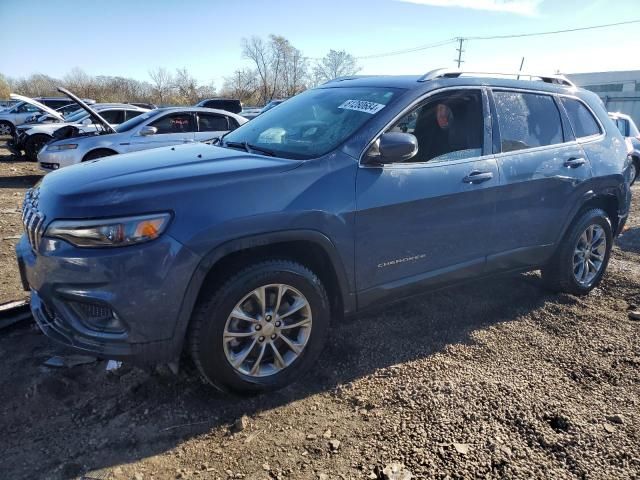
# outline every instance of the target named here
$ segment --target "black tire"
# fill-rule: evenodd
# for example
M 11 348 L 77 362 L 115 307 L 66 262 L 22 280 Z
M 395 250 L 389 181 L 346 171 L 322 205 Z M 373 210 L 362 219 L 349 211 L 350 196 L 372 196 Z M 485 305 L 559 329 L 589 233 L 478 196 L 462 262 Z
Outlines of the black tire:
M 96 149 L 86 154 L 84 158 L 82 160 L 83 162 L 97 159 L 109 156 L 115 155 L 118 153 L 108 149 Z
M 6 131 L 2 133 L 0 133 L 2 136 L 7 135 L 13 136 L 15 132 L 15 128 L 13 124 L 10 122 L 4 121 L 0 121 L 0 132 L 4 130 Z
M 257 393 L 279 389 L 291 383 L 310 368 L 315 363 L 323 348 L 329 331 L 330 315 L 329 301 L 325 289 L 317 275 L 301 264 L 287 260 L 270 260 L 252 265 L 242 270 L 215 291 L 204 293 L 194 311 L 188 335 L 188 345 L 191 356 L 204 380 L 220 390 L 241 393 Z M 223 335 L 229 315 L 239 301 L 254 290 L 268 284 L 286 284 L 298 290 L 308 301 L 312 317 L 312 326 L 306 345 L 299 355 L 290 365 L 271 375 L 262 377 L 246 375 L 233 368 L 224 351 Z
M 555 254 L 545 267 L 541 269 L 543 282 L 548 289 L 558 292 L 564 292 L 579 295 L 584 295 L 588 293 L 600 283 L 607 267 L 613 242 L 611 222 L 606 213 L 602 209 L 595 208 L 583 211 L 579 214 L 565 235 Z M 606 248 L 601 267 L 593 279 L 586 284 L 580 284 L 574 274 L 574 255 L 580 236 L 592 225 L 599 225 L 604 231 L 606 242 Z
M 37 161 L 37 155 L 42 147 L 53 138 L 49 135 L 41 134 L 30 135 L 26 141 L 24 145 L 24 150 L 26 158 L 31 161 Z

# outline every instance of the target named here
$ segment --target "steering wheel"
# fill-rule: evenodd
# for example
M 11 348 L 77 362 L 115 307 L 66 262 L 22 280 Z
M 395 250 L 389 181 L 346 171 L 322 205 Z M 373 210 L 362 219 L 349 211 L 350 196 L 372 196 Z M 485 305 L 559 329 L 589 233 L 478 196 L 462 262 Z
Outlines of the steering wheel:
M 300 122 L 295 125 L 299 132 L 296 136 L 298 140 L 311 139 L 316 137 L 325 133 L 329 128 L 330 124 L 324 121 L 316 120 L 308 120 L 306 121 Z

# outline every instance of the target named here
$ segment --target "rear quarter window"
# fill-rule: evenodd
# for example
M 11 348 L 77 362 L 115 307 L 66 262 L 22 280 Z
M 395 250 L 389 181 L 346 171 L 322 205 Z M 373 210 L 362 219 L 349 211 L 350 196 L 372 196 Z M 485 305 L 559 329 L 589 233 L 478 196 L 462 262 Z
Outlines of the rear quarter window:
M 552 96 L 540 94 L 505 91 L 494 91 L 493 95 L 495 103 L 501 140 L 501 152 L 507 152 L 562 143 L 564 140 L 560 113 Z
M 599 125 L 589 110 L 581 101 L 570 98 L 562 97 L 561 100 L 571 124 L 577 139 L 600 134 L 601 130 Z

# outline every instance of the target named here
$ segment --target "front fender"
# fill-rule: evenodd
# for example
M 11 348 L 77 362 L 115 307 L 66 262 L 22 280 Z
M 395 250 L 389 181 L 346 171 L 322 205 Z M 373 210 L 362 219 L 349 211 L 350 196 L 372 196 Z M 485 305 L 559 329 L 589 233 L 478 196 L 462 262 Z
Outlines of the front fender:
M 178 320 L 174 334 L 174 338 L 184 339 L 193 310 L 206 277 L 216 263 L 228 255 L 246 249 L 294 241 L 307 241 L 315 244 L 322 248 L 329 258 L 335 271 L 339 290 L 342 296 L 345 314 L 356 311 L 355 295 L 350 291 L 346 270 L 335 245 L 327 236 L 317 230 L 296 229 L 294 230 L 278 231 L 238 238 L 223 243 L 217 246 L 204 255 L 192 276 L 183 299 Z

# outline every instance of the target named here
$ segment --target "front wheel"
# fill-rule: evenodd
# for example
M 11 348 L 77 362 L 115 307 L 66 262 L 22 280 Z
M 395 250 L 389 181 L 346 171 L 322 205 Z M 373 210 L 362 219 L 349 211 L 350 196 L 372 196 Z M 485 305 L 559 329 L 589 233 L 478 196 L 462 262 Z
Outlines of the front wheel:
M 254 393 L 281 388 L 291 383 L 310 368 L 316 361 L 323 347 L 329 330 L 330 312 L 328 297 L 320 279 L 305 266 L 288 260 L 273 260 L 255 264 L 241 271 L 216 291 L 204 296 L 194 313 L 189 334 L 189 348 L 194 362 L 205 380 L 221 390 L 248 393 Z
M 94 160 L 105 157 L 115 155 L 118 153 L 111 150 L 105 149 L 98 149 L 90 152 L 86 154 L 82 161 L 83 162 Z
M 0 121 L 0 136 L 2 136 L 13 135 L 14 131 L 14 127 L 10 122 L 4 121 Z
M 613 242 L 612 227 L 607 215 L 602 209 L 590 209 L 582 213 L 576 220 L 563 239 L 556 253 L 547 266 L 542 269 L 543 280 L 547 287 L 555 291 L 560 291 L 580 295 L 586 294 L 598 285 L 602 279 L 608 263 Z

